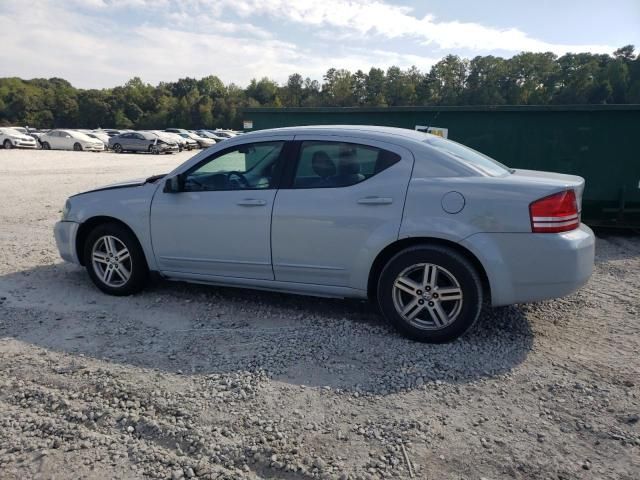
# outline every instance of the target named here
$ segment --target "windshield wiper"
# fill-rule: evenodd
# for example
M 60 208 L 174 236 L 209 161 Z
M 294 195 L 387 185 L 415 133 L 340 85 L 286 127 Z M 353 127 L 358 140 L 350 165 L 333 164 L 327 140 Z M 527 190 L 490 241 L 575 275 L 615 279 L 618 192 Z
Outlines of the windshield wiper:
M 166 176 L 166 174 L 157 174 L 159 175 L 154 175 L 147 178 L 144 183 L 154 183 L 160 179 Z

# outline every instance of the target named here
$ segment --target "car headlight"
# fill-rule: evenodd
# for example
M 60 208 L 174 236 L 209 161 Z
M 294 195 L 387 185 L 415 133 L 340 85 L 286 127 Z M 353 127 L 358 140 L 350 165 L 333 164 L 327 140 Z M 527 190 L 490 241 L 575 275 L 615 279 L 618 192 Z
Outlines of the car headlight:
M 67 220 L 70 213 L 71 208 L 71 204 L 69 200 L 66 200 L 65 204 L 62 210 L 61 219 L 63 221 Z

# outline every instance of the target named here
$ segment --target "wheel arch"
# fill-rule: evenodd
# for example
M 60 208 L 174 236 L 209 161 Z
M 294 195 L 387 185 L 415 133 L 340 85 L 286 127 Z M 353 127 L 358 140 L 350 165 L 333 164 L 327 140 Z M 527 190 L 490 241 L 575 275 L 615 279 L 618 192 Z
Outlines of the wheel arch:
M 369 274 L 367 286 L 367 292 L 369 299 L 375 299 L 378 279 L 386 263 L 395 255 L 401 251 L 411 247 L 420 246 L 441 246 L 449 248 L 464 256 L 476 269 L 482 280 L 482 288 L 486 299 L 490 304 L 491 292 L 490 284 L 486 270 L 478 258 L 468 249 L 458 243 L 449 240 L 433 237 L 411 237 L 398 240 L 386 246 L 383 250 L 379 252 L 372 264 Z
M 101 225 L 108 223 L 116 223 L 128 230 L 138 243 L 140 246 L 142 251 L 144 252 L 140 240 L 135 232 L 128 224 L 117 218 L 109 216 L 94 216 L 81 223 L 76 234 L 75 246 L 77 257 L 81 265 L 85 265 L 83 252 L 86 240 L 92 230 Z

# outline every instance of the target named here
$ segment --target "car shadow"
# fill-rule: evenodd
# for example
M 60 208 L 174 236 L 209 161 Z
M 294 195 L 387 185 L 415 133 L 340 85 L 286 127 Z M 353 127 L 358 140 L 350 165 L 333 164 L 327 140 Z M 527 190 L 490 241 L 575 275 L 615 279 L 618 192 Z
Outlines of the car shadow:
M 72 355 L 75 361 L 83 362 L 81 355 L 115 363 L 186 375 L 222 374 L 246 371 L 265 371 L 275 380 L 291 384 L 322 387 L 376 394 L 387 394 L 418 387 L 428 382 L 460 383 L 507 373 L 524 361 L 532 347 L 533 335 L 523 309 L 516 306 L 486 310 L 473 330 L 457 341 L 440 345 L 422 344 L 406 339 L 388 326 L 369 303 L 350 300 L 326 299 L 257 291 L 157 281 L 142 293 L 128 297 L 112 297 L 95 289 L 83 268 L 67 264 L 54 264 L 0 276 L 0 337 L 14 339 L 47 349 Z

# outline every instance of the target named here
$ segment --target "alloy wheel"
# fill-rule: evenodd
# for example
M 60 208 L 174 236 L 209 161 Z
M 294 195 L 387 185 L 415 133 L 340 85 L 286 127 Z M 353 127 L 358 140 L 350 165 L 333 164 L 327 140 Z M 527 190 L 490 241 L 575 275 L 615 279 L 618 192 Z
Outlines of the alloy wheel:
M 463 293 L 459 282 L 452 273 L 440 266 L 428 263 L 419 263 L 411 266 L 402 271 L 394 280 L 392 297 L 394 306 L 397 312 L 403 319 L 416 328 L 424 330 L 438 330 L 446 327 L 454 322 L 461 312 L 463 303 Z
M 121 287 L 127 283 L 131 275 L 133 265 L 129 250 L 124 243 L 115 236 L 106 235 L 98 238 L 92 248 L 91 255 L 91 259 L 94 271 L 101 281 L 106 285 L 113 288 Z

